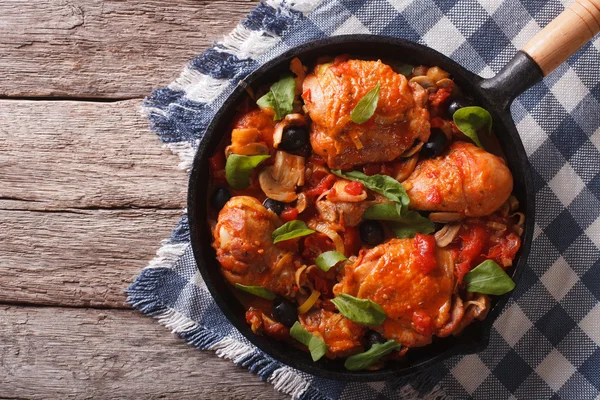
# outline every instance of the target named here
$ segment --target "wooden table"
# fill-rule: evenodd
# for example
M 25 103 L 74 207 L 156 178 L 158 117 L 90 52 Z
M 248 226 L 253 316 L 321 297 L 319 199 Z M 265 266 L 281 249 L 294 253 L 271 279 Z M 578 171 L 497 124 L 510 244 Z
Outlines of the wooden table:
M 185 206 L 187 175 L 177 168 L 178 158 L 162 147 L 140 111 L 141 98 L 176 78 L 188 60 L 225 35 L 257 2 L 246 0 L 195 1 L 191 0 L 76 0 L 0 0 L 0 398 L 238 398 L 286 398 L 254 375 L 208 352 L 200 352 L 176 339 L 156 321 L 130 309 L 123 291 L 153 256 L 161 240 L 169 236 Z

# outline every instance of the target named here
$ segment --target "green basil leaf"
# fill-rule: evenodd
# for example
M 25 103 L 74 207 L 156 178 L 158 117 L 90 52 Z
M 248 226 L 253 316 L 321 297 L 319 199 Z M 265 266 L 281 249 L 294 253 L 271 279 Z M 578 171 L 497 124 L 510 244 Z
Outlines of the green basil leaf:
M 269 158 L 269 155 L 261 155 L 249 156 L 233 154 L 230 154 L 227 159 L 225 170 L 226 172 L 226 179 L 230 186 L 235 189 L 246 189 L 250 184 L 249 178 L 251 171 L 263 161 Z
M 250 286 L 242 285 L 236 282 L 235 288 L 241 291 L 260 297 L 269 300 L 274 300 L 276 296 L 273 292 L 261 286 Z
M 330 302 L 334 303 L 342 315 L 354 322 L 368 326 L 374 326 L 381 325 L 387 317 L 381 306 L 369 299 L 360 299 L 344 293 L 340 293 Z
M 303 344 L 307 346 L 311 354 L 312 359 L 316 362 L 325 355 L 327 349 L 327 345 L 320 339 L 309 332 L 297 321 L 296 321 L 290 330 L 290 336 L 298 341 Z
M 272 234 L 273 243 L 277 243 L 283 241 L 298 237 L 306 236 L 311 234 L 315 232 L 315 231 L 308 228 L 304 221 L 298 220 L 294 220 L 286 223 L 280 227 L 274 230 Z
M 375 87 L 365 94 L 365 95 L 357 104 L 350 114 L 351 120 L 357 124 L 361 124 L 369 120 L 373 115 L 377 107 L 379 99 L 380 87 L 380 82 Z
M 404 219 L 400 215 L 395 205 L 390 203 L 386 203 L 382 204 L 376 204 L 366 209 L 362 216 L 363 219 L 370 220 L 393 221 L 401 221 Z
M 281 120 L 286 115 L 291 113 L 293 109 L 293 104 L 295 96 L 295 92 L 296 84 L 295 79 L 291 76 L 286 76 L 271 86 L 269 92 L 257 100 L 257 105 L 263 108 L 272 108 L 274 111 L 274 120 Z
M 464 281 L 466 284 L 467 291 L 495 295 L 501 295 L 507 293 L 515 288 L 515 284 L 511 278 L 506 273 L 494 260 L 486 260 L 480 264 L 464 276 Z
M 326 272 L 328 271 L 338 263 L 348 259 L 344 255 L 336 251 L 328 251 L 321 254 L 315 259 L 316 266 L 322 270 Z
M 492 124 L 492 118 L 489 112 L 483 108 L 476 106 L 462 107 L 454 113 L 453 118 L 454 122 L 458 129 L 475 142 L 475 144 L 481 148 L 483 148 L 478 136 L 478 131 L 479 131 L 485 128 L 488 134 L 491 134 Z
M 353 371 L 357 371 L 366 369 L 374 363 L 390 353 L 401 349 L 403 347 L 398 341 L 390 340 L 384 343 L 375 343 L 368 351 L 351 356 L 346 360 L 344 365 L 346 369 Z
M 402 184 L 390 176 L 375 174 L 377 175 L 368 176 L 358 171 L 353 171 L 344 173 L 339 170 L 332 170 L 332 173 L 340 177 L 354 181 L 360 182 L 369 189 L 384 196 L 388 199 L 398 204 L 398 213 L 402 215 L 407 210 L 410 200 Z
M 417 211 L 410 211 L 404 215 L 402 220 L 392 223 L 391 228 L 397 238 L 413 238 L 418 233 L 427 234 L 435 232 L 435 224 L 427 218 L 423 217 Z
M 394 70 L 398 73 L 404 75 L 405 77 L 409 77 L 412 73 L 414 66 L 410 64 L 402 63 L 404 64 L 398 64 L 394 66 Z
M 374 220 L 393 221 L 391 227 L 398 238 L 412 238 L 418 233 L 428 234 L 435 231 L 435 224 L 428 219 L 422 216 L 416 211 L 409 211 L 401 216 L 398 212 L 397 208 L 392 204 L 377 204 L 368 208 L 363 214 L 362 218 L 366 220 Z

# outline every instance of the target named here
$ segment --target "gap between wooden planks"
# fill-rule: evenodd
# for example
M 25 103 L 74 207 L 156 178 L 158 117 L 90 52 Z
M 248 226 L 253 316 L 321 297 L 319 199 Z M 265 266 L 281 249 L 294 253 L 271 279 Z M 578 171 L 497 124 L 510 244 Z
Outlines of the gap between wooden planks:
M 124 399 L 128 398 L 151 399 L 283 399 L 288 398 L 244 369 L 209 352 L 199 352 L 166 332 L 156 321 L 130 310 L 100 310 L 67 308 L 0 306 L 0 398 L 60 399 L 81 398 Z
M 82 0 L 75 2 L 59 0 L 0 1 L 0 98 L 46 98 L 50 101 L 0 101 L 0 302 L 22 305 L 0 305 L 0 398 L 207 398 L 240 399 L 287 398 L 246 371 L 207 352 L 198 352 L 172 337 L 156 321 L 131 310 L 113 309 L 127 307 L 123 290 L 152 257 L 162 240 L 170 234 L 185 204 L 187 174 L 177 169 L 178 159 L 162 148 L 139 111 L 139 100 L 106 103 L 115 99 L 140 98 L 177 77 L 187 61 L 225 34 L 255 5 L 257 1 L 146 1 Z M 56 101 L 96 99 L 103 102 Z M 108 308 L 103 310 L 78 307 Z
M 182 213 L 186 202 L 187 174 L 177 168 L 178 158 L 162 147 L 157 137 L 148 130 L 148 125 L 141 113 L 139 100 L 109 103 L 91 102 L 22 101 L 0 100 L 0 211 L 0 225 L 4 230 L 0 245 L 0 302 L 71 306 L 79 307 L 86 306 L 121 308 L 126 307 L 124 290 L 155 253 L 163 239 L 168 238 Z
M 257 4 L 259 0 L 177 0 L 173 1 L 155 0 L 80 0 L 76 1 L 46 0 L 8 1 L 0 1 L 0 97 L 33 97 L 104 98 L 119 99 L 144 97 L 157 87 L 163 86 L 177 77 L 186 63 L 228 32 Z

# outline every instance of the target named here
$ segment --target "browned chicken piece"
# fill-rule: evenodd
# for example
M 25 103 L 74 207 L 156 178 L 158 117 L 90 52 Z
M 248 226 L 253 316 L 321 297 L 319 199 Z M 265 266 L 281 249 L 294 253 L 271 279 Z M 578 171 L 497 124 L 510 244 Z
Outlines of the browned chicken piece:
M 342 280 L 333 288 L 335 294 L 344 293 L 360 298 L 370 299 L 382 307 L 388 317 L 382 325 L 376 328 L 385 338 L 395 340 L 408 347 L 424 346 L 430 343 L 433 335 L 446 324 L 450 317 L 451 301 L 454 284 L 454 261 L 450 252 L 436 247 L 427 262 L 429 267 L 424 268 L 424 262 L 419 255 L 421 251 L 416 239 L 393 239 L 369 250 L 352 265 L 346 265 Z
M 214 240 L 213 245 L 217 253 L 217 259 L 222 266 L 221 270 L 225 278 L 232 284 L 237 283 L 250 286 L 262 286 L 276 293 L 289 297 L 293 292 L 292 288 L 295 282 L 294 274 L 296 269 L 293 254 L 283 250 L 272 242 L 272 232 L 281 224 L 277 216 L 272 212 L 268 210 L 255 198 L 247 196 L 238 196 L 230 199 L 219 213 L 218 221 L 213 231 Z
M 420 161 L 412 174 L 403 184 L 410 198 L 410 207 L 419 210 L 456 212 L 473 217 L 490 215 L 500 207 L 510 196 L 513 186 L 512 174 L 502 159 L 472 144 L 465 142 L 454 142 L 445 156 Z
M 367 208 L 375 204 L 381 203 L 378 201 L 368 201 L 368 200 L 355 203 L 347 202 L 332 202 L 328 200 L 321 200 L 316 202 L 316 207 L 319 213 L 321 219 L 327 222 L 337 224 L 343 224 L 344 226 L 353 227 L 358 225 L 362 220 L 362 216 Z
M 344 61 L 337 60 L 333 63 L 317 65 L 312 73 L 304 79 L 302 96 L 308 113 L 313 122 L 310 134 L 310 139 L 313 150 L 325 160 L 330 168 L 348 169 L 361 164 L 392 161 L 414 144 L 415 140 L 427 141 L 430 133 L 429 112 L 425 107 L 427 95 L 424 89 L 416 84 L 409 84 L 406 77 L 393 71 L 389 66 L 379 61 L 350 60 Z M 372 118 L 363 124 L 356 124 L 351 119 L 350 114 L 360 100 L 379 83 L 380 95 L 376 110 Z
M 338 357 L 346 357 L 364 351 L 360 340 L 367 329 L 363 326 L 355 323 L 340 314 L 320 309 L 318 309 L 299 316 L 299 321 L 305 329 L 321 339 L 328 345 L 326 356 L 332 359 Z

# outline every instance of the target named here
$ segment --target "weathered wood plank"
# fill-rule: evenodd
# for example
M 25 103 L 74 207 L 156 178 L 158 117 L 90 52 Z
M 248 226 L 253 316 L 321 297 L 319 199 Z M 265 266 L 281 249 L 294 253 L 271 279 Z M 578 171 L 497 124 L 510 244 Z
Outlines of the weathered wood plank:
M 158 399 L 282 399 L 287 398 L 246 370 L 220 359 L 210 352 L 199 352 L 173 337 L 154 320 L 132 311 L 0 306 L 0 398 L 120 399 L 129 398 Z
M 122 101 L 111 103 L 60 101 L 28 101 L 0 100 L 0 201 L 0 208 L 13 208 L 12 199 L 28 201 L 28 209 L 51 209 L 131 206 L 140 207 L 180 208 L 186 205 L 187 174 L 176 167 L 180 159 L 162 146 L 157 136 L 148 130 L 148 123 L 141 113 L 139 100 Z
M 20 303 L 71 306 L 126 307 L 124 290 L 154 255 L 162 240 L 169 236 L 181 214 L 181 210 L 136 209 L 128 210 L 73 210 L 48 212 L 9 210 L 0 210 L 0 303 Z
M 76 2 L 61 0 L 0 1 L 0 96 L 38 96 L 129 98 L 146 96 L 154 88 L 168 83 L 176 77 L 188 61 L 232 29 L 256 4 L 258 0 L 175 0 L 171 1 L 153 0 L 81 0 Z

